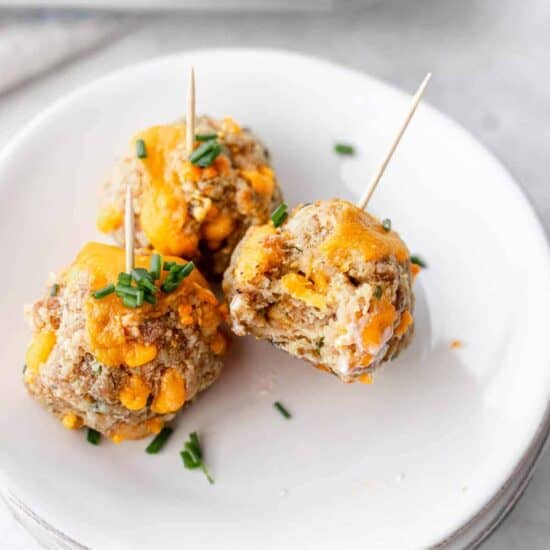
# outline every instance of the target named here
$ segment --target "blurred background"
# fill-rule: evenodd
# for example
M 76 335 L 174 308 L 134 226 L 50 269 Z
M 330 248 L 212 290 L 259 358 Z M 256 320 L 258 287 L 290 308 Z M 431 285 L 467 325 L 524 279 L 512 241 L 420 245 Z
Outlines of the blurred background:
M 546 229 L 550 231 L 550 187 L 547 174 L 550 138 L 550 1 L 544 0 L 157 0 L 0 0 L 0 149 L 28 121 L 51 102 L 79 86 L 120 67 L 166 53 L 199 48 L 233 47 L 261 47 L 289 49 L 313 55 L 362 70 L 412 93 L 428 69 L 435 73 L 425 99 L 460 123 L 491 150 L 515 176 L 532 201 Z M 523 498 L 493 536 L 483 546 L 488 549 L 546 549 L 550 547 L 550 456 L 544 457 Z M 39 547 L 16 523 L 0 502 L 0 548 L 30 549 Z

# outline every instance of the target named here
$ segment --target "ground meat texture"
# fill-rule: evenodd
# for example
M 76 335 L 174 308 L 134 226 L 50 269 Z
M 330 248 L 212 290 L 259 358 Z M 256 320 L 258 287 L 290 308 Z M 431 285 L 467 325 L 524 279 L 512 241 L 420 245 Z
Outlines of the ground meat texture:
M 359 381 L 369 383 L 376 368 L 399 353 L 409 342 L 413 333 L 413 316 L 414 296 L 412 290 L 413 275 L 408 250 L 396 232 L 385 229 L 377 219 L 344 200 L 335 199 L 297 207 L 280 227 L 276 228 L 271 224 L 250 228 L 235 250 L 224 277 L 223 286 L 229 306 L 232 329 L 238 335 L 250 334 L 270 341 L 278 347 L 336 375 L 345 382 Z
M 213 135 L 222 146 L 222 152 L 210 166 L 202 168 L 190 163 L 186 158 L 185 126 L 183 122 L 149 128 L 139 133 L 132 139 L 128 153 L 114 168 L 101 190 L 101 202 L 97 223 L 99 230 L 113 235 L 117 242 L 124 244 L 124 205 L 126 185 L 132 185 L 135 213 L 136 247 L 153 247 L 161 253 L 184 257 L 196 261 L 208 277 L 219 278 L 227 266 L 232 251 L 249 226 L 267 222 L 271 212 L 283 199 L 265 147 L 249 130 L 240 128 L 232 119 L 226 118 L 220 121 L 206 116 L 197 118 L 196 135 Z M 146 158 L 137 158 L 136 140 L 145 142 Z
M 126 308 L 115 293 L 97 301 L 90 293 L 110 282 L 116 282 L 116 274 L 124 269 L 124 251 L 118 248 L 90 242 L 84 247 L 71 267 L 56 276 L 55 281 L 59 286 L 56 296 L 51 296 L 49 287 L 43 298 L 27 308 L 27 318 L 33 330 L 33 337 L 27 352 L 24 381 L 30 394 L 61 420 L 67 428 L 77 428 L 86 425 L 97 430 L 117 442 L 127 439 L 137 439 L 156 433 L 185 405 L 216 380 L 221 370 L 227 340 L 221 329 L 223 309 L 196 268 L 171 294 L 157 292 L 157 305 L 146 304 L 136 309 Z M 136 255 L 136 265 L 143 268 L 149 266 L 149 254 Z M 184 262 L 176 258 L 164 258 L 173 261 Z

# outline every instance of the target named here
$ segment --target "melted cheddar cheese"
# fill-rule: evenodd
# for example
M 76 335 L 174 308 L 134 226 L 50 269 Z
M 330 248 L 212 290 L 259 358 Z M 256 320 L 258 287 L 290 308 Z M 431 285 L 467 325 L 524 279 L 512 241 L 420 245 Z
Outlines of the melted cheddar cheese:
M 392 303 L 387 298 L 383 298 L 378 301 L 376 308 L 372 314 L 367 325 L 362 330 L 362 342 L 365 348 L 376 348 L 381 345 L 385 333 L 392 328 L 396 315 L 396 310 Z
M 160 387 L 151 405 L 151 410 L 156 413 L 161 414 L 166 414 L 175 412 L 181 408 L 185 402 L 186 396 L 185 380 L 178 370 L 174 368 L 168 368 L 163 374 L 161 378 Z
M 409 311 L 405 310 L 402 315 L 399 323 L 394 331 L 394 336 L 402 336 L 413 322 L 413 317 Z
M 187 212 L 187 203 L 181 187 L 180 179 L 181 175 L 176 172 L 171 162 L 171 158 L 178 147 L 185 145 L 185 126 L 181 124 L 154 126 L 137 134 L 134 139 L 141 139 L 145 142 L 147 154 L 145 158 L 139 159 L 146 171 L 147 177 L 146 187 L 142 199 L 140 218 L 141 228 L 155 249 L 161 253 L 179 256 L 190 256 L 196 253 L 198 245 L 198 235 L 186 232 Z M 200 179 L 200 169 L 197 177 Z
M 120 392 L 119 399 L 126 408 L 130 410 L 139 410 L 145 407 L 147 403 L 147 400 L 150 394 L 150 388 L 140 375 L 131 375 L 127 380 Z
M 282 256 L 282 252 L 279 247 L 269 245 L 267 239 L 276 233 L 276 229 L 270 224 L 252 227 L 247 234 L 244 240 L 235 268 L 235 275 L 238 280 L 244 282 L 253 282 L 256 277 L 260 276 L 279 262 Z
M 152 361 L 156 356 L 158 351 L 155 345 L 137 341 L 128 337 L 125 330 L 125 321 L 130 315 L 137 325 L 144 318 L 158 317 L 167 312 L 170 307 L 177 307 L 177 302 L 181 301 L 182 297 L 190 292 L 209 292 L 206 282 L 197 270 L 193 270 L 189 276 L 182 282 L 176 291 L 170 294 L 158 293 L 156 305 L 146 304 L 134 310 L 125 307 L 116 295 L 112 294 L 102 299 L 95 299 L 90 293 L 85 297 L 84 306 L 87 335 L 91 353 L 102 363 L 109 367 L 115 367 L 123 364 L 132 367 L 138 367 Z M 70 280 L 83 272 L 90 278 L 91 292 L 116 281 L 119 273 L 125 271 L 125 256 L 122 248 L 92 242 L 85 245 L 68 271 L 66 277 Z M 148 268 L 150 263 L 150 254 L 136 255 L 135 260 L 136 267 Z M 41 353 L 37 355 L 34 351 L 30 355 L 32 366 L 45 356 L 44 344 L 40 344 Z M 183 259 L 166 256 L 164 260 L 185 264 Z M 167 276 L 167 272 L 162 272 L 160 283 Z M 51 337 L 40 337 L 45 340 L 51 343 Z M 33 350 L 37 345 L 30 344 Z
M 27 370 L 30 375 L 38 374 L 41 365 L 46 362 L 52 350 L 56 343 L 56 336 L 54 332 L 48 331 L 41 331 L 43 332 L 36 333 L 27 349 L 26 356 L 26 360 Z
M 341 200 L 343 206 L 336 213 L 336 224 L 333 232 L 320 246 L 320 251 L 334 266 L 346 273 L 354 260 L 365 261 L 377 261 L 389 256 L 394 256 L 400 263 L 408 259 L 409 253 L 407 248 L 396 232 L 385 230 L 377 219 L 352 204 Z
M 282 288 L 293 297 L 303 302 L 312 307 L 322 310 L 326 309 L 326 297 L 322 294 L 316 291 L 312 282 L 302 275 L 295 273 L 288 273 L 282 277 L 281 282 Z
M 271 195 L 275 186 L 274 173 L 269 167 L 264 165 L 259 167 L 258 170 L 242 170 L 239 172 L 242 177 L 249 182 L 255 192 L 264 195 Z

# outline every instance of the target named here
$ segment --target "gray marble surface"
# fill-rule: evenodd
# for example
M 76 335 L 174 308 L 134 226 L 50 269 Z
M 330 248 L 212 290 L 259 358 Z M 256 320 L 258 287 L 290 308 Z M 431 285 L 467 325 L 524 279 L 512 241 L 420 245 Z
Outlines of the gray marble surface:
M 550 138 L 550 1 L 542 0 L 381 0 L 377 5 L 368 9 L 350 8 L 341 8 L 332 13 L 307 14 L 241 15 L 188 14 L 140 17 L 132 22 L 127 34 L 80 59 L 55 70 L 0 97 L 0 146 L 6 143 L 13 133 L 49 103 L 78 86 L 119 67 L 158 55 L 192 48 L 234 46 L 258 46 L 290 49 L 322 57 L 362 70 L 410 91 L 415 89 L 421 76 L 430 69 L 434 74 L 426 99 L 463 125 L 508 167 L 531 199 L 548 233 L 550 229 L 550 186 L 547 174 Z M 550 549 L 550 457 L 548 453 L 542 460 L 523 498 L 498 530 L 483 547 L 489 550 Z

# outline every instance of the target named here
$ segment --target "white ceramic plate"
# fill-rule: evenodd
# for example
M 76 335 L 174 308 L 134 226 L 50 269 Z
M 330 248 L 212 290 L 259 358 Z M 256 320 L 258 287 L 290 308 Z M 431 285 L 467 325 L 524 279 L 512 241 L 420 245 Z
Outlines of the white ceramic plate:
M 85 240 L 101 238 L 94 230 L 96 187 L 138 128 L 179 117 L 185 105 L 185 72 L 191 62 L 198 70 L 198 112 L 232 116 L 255 129 L 270 147 L 288 203 L 335 196 L 356 198 L 376 167 L 407 108 L 409 97 L 378 81 L 338 66 L 292 54 L 269 51 L 222 50 L 195 52 L 160 59 L 123 70 L 75 92 L 46 111 L 20 134 L 0 157 L 0 248 L 3 252 L 0 363 L 4 371 L 0 392 L 0 466 L 10 490 L 39 516 L 80 543 L 95 548 L 283 548 L 420 548 L 440 543 L 477 515 L 514 473 L 542 424 L 550 394 L 550 346 L 547 317 L 550 306 L 550 261 L 544 235 L 528 203 L 503 167 L 459 127 L 426 105 L 421 106 L 370 206 L 375 214 L 390 218 L 413 250 L 422 254 L 430 264 L 417 280 L 416 336 L 413 345 L 377 377 L 374 386 L 346 385 L 252 338 L 237 339 L 220 381 L 179 418 L 176 432 L 161 455 L 145 455 L 145 442 L 89 446 L 82 432 L 68 432 L 25 395 L 20 372 L 29 333 L 22 321 L 22 305 L 38 296 L 48 273 L 68 263 Z M 216 484 L 210 487 L 202 475 L 184 469 L 177 453 L 192 430 L 199 430 Z M 343 160 L 331 151 L 338 139 L 357 144 L 358 157 Z M 295 416 L 286 422 L 271 407 L 274 400 L 282 400 Z M 463 349 L 450 350 L 453 338 L 464 341 Z

